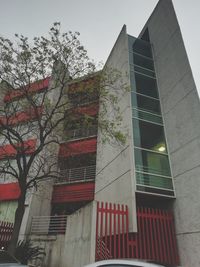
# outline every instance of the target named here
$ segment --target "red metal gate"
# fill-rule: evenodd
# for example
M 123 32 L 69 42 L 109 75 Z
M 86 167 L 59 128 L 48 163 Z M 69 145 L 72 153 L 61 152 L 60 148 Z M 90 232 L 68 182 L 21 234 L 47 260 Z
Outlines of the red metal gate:
M 114 258 L 123 258 L 127 257 L 128 232 L 128 207 L 124 205 L 119 205 L 108 203 L 110 204 L 101 202 L 101 204 L 97 201 L 97 209 L 96 232 L 96 260 Z
M 147 208 L 137 208 L 137 217 L 138 233 L 129 233 L 128 226 L 128 207 L 125 205 L 120 205 L 104 203 L 100 203 L 97 203 L 96 239 L 96 260 L 112 258 L 133 258 L 151 260 L 155 261 L 159 263 L 175 265 L 179 265 L 179 260 L 176 240 L 173 216 L 172 212 L 166 210 Z

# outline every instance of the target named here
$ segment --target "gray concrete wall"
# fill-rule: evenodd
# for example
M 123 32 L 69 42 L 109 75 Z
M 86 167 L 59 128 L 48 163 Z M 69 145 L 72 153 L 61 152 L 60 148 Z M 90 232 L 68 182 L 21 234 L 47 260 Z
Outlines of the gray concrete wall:
M 64 245 L 65 237 L 65 235 L 61 235 L 41 236 L 34 235 L 30 237 L 31 241 L 31 244 L 36 247 L 40 248 L 41 251 L 46 253 L 45 254 L 41 254 L 37 259 L 34 259 L 30 262 L 31 266 L 46 267 L 60 267 L 61 265 L 61 260 L 65 253 L 63 249 Z
M 71 215 L 67 217 L 67 222 L 66 231 L 65 235 L 31 235 L 30 237 L 32 245 L 42 248 L 46 255 L 41 256 L 40 258 L 31 262 L 34 266 L 51 267 L 81 267 L 87 264 L 95 261 L 95 243 L 96 211 L 96 203 L 92 202 Z
M 112 144 L 108 142 L 104 143 L 102 142 L 103 134 L 100 128 L 98 132 L 97 153 L 97 168 L 96 173 L 95 196 L 95 200 L 120 204 L 124 204 L 128 205 L 130 217 L 129 228 L 130 231 L 136 231 L 136 219 L 134 174 L 133 157 L 132 119 L 131 118 L 131 94 L 130 90 L 125 92 L 120 86 L 118 82 L 113 86 L 108 86 L 109 93 L 118 97 L 118 102 L 117 104 L 120 109 L 122 120 L 121 125 L 117 126 L 119 131 L 127 136 L 126 145 Z M 105 65 L 105 67 L 109 69 L 111 68 L 119 71 L 124 83 L 130 86 L 128 48 L 128 39 L 125 26 L 124 26 L 117 40 Z M 107 112 L 106 119 L 117 125 L 118 122 L 112 110 L 112 104 L 107 101 Z M 103 106 L 100 106 L 100 119 Z
M 21 240 L 26 239 L 26 236 L 29 235 L 33 216 L 50 216 L 51 214 L 51 204 L 53 185 L 53 180 L 48 180 L 50 181 L 45 181 L 40 183 L 37 190 L 33 189 L 32 190 L 32 191 L 27 194 L 26 206 L 24 215 L 20 231 L 19 239 Z
M 153 48 L 161 103 L 164 120 L 166 135 L 175 185 L 176 194 L 177 198 L 174 204 L 174 209 L 176 224 L 176 230 L 181 261 L 181 266 L 191 266 L 196 267 L 200 266 L 200 205 L 200 145 L 200 106 L 199 99 L 189 63 L 186 53 L 180 30 L 172 4 L 171 0 L 161 0 L 147 23 Z
M 96 216 L 96 203 L 92 202 L 71 215 L 67 219 L 67 226 L 64 244 L 63 251 L 64 249 L 61 266 L 64 267 L 81 267 L 91 262 L 94 262 L 95 258 L 95 234 L 96 220 L 95 222 Z

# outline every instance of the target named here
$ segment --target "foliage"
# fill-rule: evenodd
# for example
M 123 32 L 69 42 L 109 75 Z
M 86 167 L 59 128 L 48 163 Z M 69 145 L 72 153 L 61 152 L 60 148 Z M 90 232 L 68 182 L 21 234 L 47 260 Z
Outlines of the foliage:
M 19 241 L 17 245 L 15 253 L 15 257 L 20 261 L 20 263 L 24 264 L 28 264 L 28 262 L 39 258 L 45 255 L 45 253 L 44 248 L 42 248 L 38 246 L 34 246 L 32 245 L 30 240 L 22 240 L 24 241 Z
M 95 65 L 89 58 L 85 49 L 79 41 L 79 33 L 70 31 L 66 33 L 61 33 L 60 23 L 56 22 L 50 30 L 48 36 L 35 37 L 32 42 L 22 35 L 16 35 L 16 40 L 14 43 L 7 39 L 0 36 L 0 91 L 2 104 L 0 108 L 0 125 L 1 145 L 10 144 L 12 148 L 13 154 L 9 157 L 0 162 L 0 175 L 6 179 L 10 179 L 18 181 L 20 189 L 20 196 L 18 202 L 18 207 L 16 211 L 14 229 L 11 244 L 16 245 L 19 231 L 24 212 L 24 205 L 26 197 L 28 191 L 38 187 L 40 182 L 57 177 L 59 174 L 57 170 L 57 153 L 58 145 L 63 138 L 63 126 L 68 129 L 73 126 L 71 122 L 78 123 L 69 110 L 85 98 L 91 100 L 91 96 L 100 101 L 101 110 L 99 118 L 89 116 L 85 116 L 79 126 L 81 128 L 88 128 L 97 123 L 103 134 L 103 141 L 111 142 L 114 140 L 121 144 L 125 143 L 125 136 L 120 130 L 121 116 L 117 101 L 128 90 L 119 72 L 115 70 L 108 69 L 95 73 Z M 33 147 L 25 142 L 31 138 L 38 141 Z M 19 120 L 21 114 L 29 114 L 29 119 L 25 121 Z M 48 81 L 48 85 L 37 93 L 34 88 L 38 89 L 41 83 L 47 84 Z M 112 87 L 117 88 L 115 94 L 109 92 Z M 113 116 L 111 122 L 107 118 L 108 112 Z M 8 96 L 8 100 L 2 101 L 4 95 Z M 73 92 L 73 86 L 76 86 L 76 93 Z M 73 104 L 70 98 L 73 97 Z M 64 133 L 67 139 L 69 137 Z

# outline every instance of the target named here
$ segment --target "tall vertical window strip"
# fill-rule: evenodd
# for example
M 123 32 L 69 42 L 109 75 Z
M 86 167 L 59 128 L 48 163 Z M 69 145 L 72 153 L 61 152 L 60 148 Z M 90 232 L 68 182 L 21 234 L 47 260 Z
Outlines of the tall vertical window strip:
M 137 191 L 168 196 L 174 196 L 174 192 L 172 179 L 166 142 L 162 116 L 161 111 L 154 64 L 151 46 L 149 42 L 129 36 L 129 49 L 130 67 L 131 89 L 132 113 L 134 144 L 134 149 L 136 172 L 136 177 Z

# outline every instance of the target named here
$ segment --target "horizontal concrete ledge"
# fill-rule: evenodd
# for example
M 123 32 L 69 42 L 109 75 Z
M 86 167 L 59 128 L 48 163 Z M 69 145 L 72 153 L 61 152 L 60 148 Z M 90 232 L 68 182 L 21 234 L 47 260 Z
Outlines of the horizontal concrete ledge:
M 41 236 L 35 235 L 31 235 L 30 238 L 32 241 L 53 241 L 57 240 L 57 236 L 59 235 L 39 235 Z M 62 235 L 64 234 L 60 235 L 58 236 L 64 236 Z

